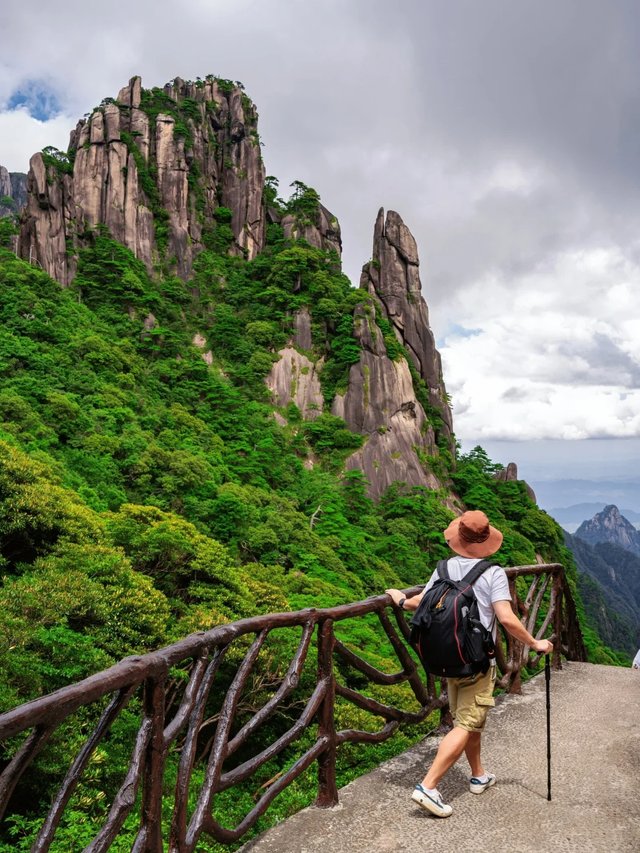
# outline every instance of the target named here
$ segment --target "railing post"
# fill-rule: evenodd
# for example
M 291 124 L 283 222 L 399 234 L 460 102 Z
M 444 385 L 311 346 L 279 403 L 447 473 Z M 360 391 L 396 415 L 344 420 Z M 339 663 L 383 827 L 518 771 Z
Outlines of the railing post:
M 318 757 L 318 794 L 316 805 L 321 808 L 327 808 L 338 804 L 338 796 L 336 780 L 336 742 L 335 719 L 335 678 L 333 670 L 333 651 L 335 643 L 335 638 L 332 619 L 326 619 L 318 624 L 318 681 L 326 679 L 328 684 L 326 692 L 318 713 L 318 737 L 326 737 L 328 741 L 327 749 Z
M 437 731 L 443 735 L 453 728 L 453 720 L 448 699 L 448 687 L 446 679 L 442 678 L 440 681 L 440 691 L 439 698 L 446 696 L 447 702 L 440 709 L 440 722 Z M 429 673 L 428 678 L 428 688 L 429 694 L 435 697 L 435 677 Z
M 522 690 L 521 674 L 522 660 L 524 645 L 509 634 L 507 638 L 508 648 L 508 665 L 512 667 L 510 674 L 507 692 L 511 694 L 521 694 Z M 519 620 L 520 618 L 520 611 L 515 578 L 509 578 L 509 585 L 512 602 L 512 608 Z
M 141 826 L 131 853 L 161 853 L 163 848 L 161 812 L 165 756 L 163 739 L 165 716 L 165 697 L 166 681 L 164 677 L 147 679 L 144 686 L 144 714 L 152 723 L 151 734 L 147 748 L 144 769 L 141 811 Z
M 563 617 L 563 613 L 565 606 L 563 592 L 563 576 L 555 572 L 553 581 L 555 593 L 555 611 L 553 615 L 554 635 L 554 650 L 552 654 L 552 663 L 555 670 L 562 670 L 561 658 Z

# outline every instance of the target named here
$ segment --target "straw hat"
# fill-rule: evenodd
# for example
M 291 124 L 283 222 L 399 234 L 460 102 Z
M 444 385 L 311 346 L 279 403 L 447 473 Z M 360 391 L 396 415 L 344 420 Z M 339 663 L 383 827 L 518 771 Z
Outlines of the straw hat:
M 473 558 L 483 558 L 494 554 L 501 546 L 503 539 L 502 533 L 491 525 L 485 513 L 477 510 L 466 512 L 452 522 L 444 532 L 444 537 L 451 549 L 461 556 Z

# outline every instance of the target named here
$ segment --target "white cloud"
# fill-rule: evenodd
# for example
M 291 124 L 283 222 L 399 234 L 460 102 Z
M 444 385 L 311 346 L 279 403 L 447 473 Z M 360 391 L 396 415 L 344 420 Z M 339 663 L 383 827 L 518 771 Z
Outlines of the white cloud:
M 60 114 L 46 121 L 40 121 L 30 116 L 26 109 L 21 108 L 9 111 L 0 111 L 0 136 L 1 142 L 0 163 L 10 171 L 23 172 L 28 170 L 28 159 L 26 152 L 30 152 L 29 156 L 47 146 L 51 145 L 66 151 L 69 141 L 70 130 L 76 125 L 77 118 Z
M 612 246 L 559 255 L 555 264 L 508 281 L 496 274 L 473 285 L 455 298 L 456 322 L 463 328 L 481 328 L 481 333 L 468 337 L 455 330 L 447 337 L 442 348 L 445 380 L 453 401 L 456 432 L 463 438 L 518 439 L 612 437 L 630 437 L 640 435 L 640 362 L 638 309 L 640 288 L 640 268 L 624 257 L 619 248 Z

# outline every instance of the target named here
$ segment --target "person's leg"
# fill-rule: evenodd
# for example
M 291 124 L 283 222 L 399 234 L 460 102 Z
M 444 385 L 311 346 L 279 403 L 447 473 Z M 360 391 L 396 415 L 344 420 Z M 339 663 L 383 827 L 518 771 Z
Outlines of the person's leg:
M 454 727 L 442 740 L 438 749 L 437 755 L 422 782 L 422 787 L 428 789 L 435 789 L 441 779 L 447 771 L 460 757 L 466 748 L 472 733 L 459 727 Z
M 412 794 L 412 799 L 422 808 L 438 817 L 443 818 L 450 816 L 453 810 L 452 806 L 445 803 L 437 790 L 437 786 L 444 775 L 463 753 L 469 750 L 468 755 L 477 766 L 480 754 L 478 729 L 482 728 L 484 713 L 477 708 L 476 699 L 477 684 L 484 678 L 480 675 L 461 679 L 448 679 L 449 701 L 455 727 L 441 740 L 436 757 L 421 784 L 417 785 Z
M 472 778 L 484 778 L 486 774 L 481 761 L 481 737 L 488 711 L 495 703 L 493 698 L 496 676 L 496 669 L 494 665 L 477 684 L 478 691 L 475 698 L 476 703 L 482 713 L 481 717 L 477 720 L 476 730 L 472 732 L 465 753 L 470 766 Z
M 447 680 L 450 706 L 454 720 L 454 728 L 442 740 L 435 759 L 422 782 L 422 786 L 431 789 L 435 788 L 444 774 L 458 759 L 464 751 L 470 764 L 473 777 L 485 775 L 481 762 L 481 736 L 489 706 L 495 704 L 492 696 L 495 677 L 494 672 L 481 673 L 467 678 Z
M 470 732 L 468 742 L 465 748 L 465 754 L 470 766 L 472 777 L 483 777 L 485 772 L 482 765 L 481 758 L 481 732 Z

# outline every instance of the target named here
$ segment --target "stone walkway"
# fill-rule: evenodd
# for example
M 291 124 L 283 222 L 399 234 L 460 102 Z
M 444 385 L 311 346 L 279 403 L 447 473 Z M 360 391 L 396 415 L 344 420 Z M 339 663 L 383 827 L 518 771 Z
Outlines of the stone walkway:
M 552 672 L 551 693 L 552 744 L 552 802 L 547 801 L 545 676 L 541 675 L 525 685 L 523 696 L 505 696 L 490 716 L 483 740 L 484 765 L 498 776 L 498 784 L 479 797 L 468 793 L 467 765 L 463 758 L 447 775 L 439 787 L 446 801 L 453 805 L 453 815 L 447 819 L 432 818 L 410 801 L 410 792 L 437 750 L 438 739 L 430 738 L 340 790 L 340 805 L 331 810 L 306 809 L 243 846 L 242 853 L 423 853 L 427 851 L 466 853 L 566 853 L 639 853 L 640 844 L 640 673 L 629 669 L 568 662 L 561 672 Z

